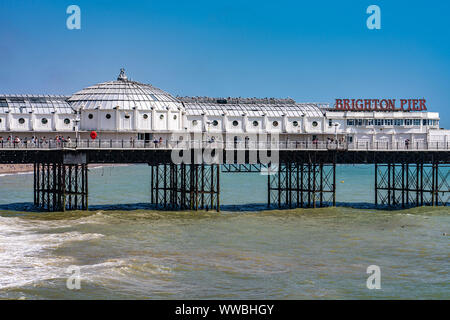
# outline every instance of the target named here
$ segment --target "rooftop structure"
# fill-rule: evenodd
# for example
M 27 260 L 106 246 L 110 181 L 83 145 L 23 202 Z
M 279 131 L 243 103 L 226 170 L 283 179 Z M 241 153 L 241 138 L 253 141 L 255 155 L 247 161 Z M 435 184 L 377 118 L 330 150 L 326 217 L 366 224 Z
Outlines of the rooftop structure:
M 280 99 L 275 98 L 209 97 L 176 97 L 156 87 L 129 79 L 122 68 L 116 80 L 97 84 L 84 88 L 71 96 L 23 95 L 0 95 L 0 136 L 13 135 L 23 139 L 32 136 L 54 136 L 62 132 L 69 133 L 75 137 L 86 139 L 90 137 L 90 132 L 95 130 L 100 140 L 151 140 L 178 141 L 181 135 L 192 135 L 201 133 L 216 141 L 224 141 L 230 138 L 234 141 L 245 141 L 251 133 L 264 133 L 270 135 L 279 135 L 281 141 L 326 143 L 331 140 L 335 140 L 375 145 L 379 142 L 391 145 L 436 142 L 448 143 L 450 139 L 450 130 L 439 130 L 439 114 L 434 112 L 411 110 L 401 110 L 394 112 L 383 110 L 352 110 L 332 109 L 328 103 L 300 103 L 290 98 Z
M 179 108 L 181 105 L 178 100 L 168 93 L 151 85 L 129 80 L 125 73 L 124 69 L 122 69 L 116 81 L 105 82 L 90 86 L 79 91 L 72 95 L 68 100 L 72 107 L 77 110 L 112 110 L 116 108 L 123 110 L 131 110 L 135 109 L 148 111 L 153 109 L 164 110 L 168 108 Z

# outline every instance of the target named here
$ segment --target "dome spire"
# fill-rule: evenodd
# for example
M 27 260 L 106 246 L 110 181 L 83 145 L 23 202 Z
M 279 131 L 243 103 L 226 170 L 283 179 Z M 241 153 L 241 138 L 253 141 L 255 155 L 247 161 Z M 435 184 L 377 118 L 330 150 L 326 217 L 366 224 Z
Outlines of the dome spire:
M 120 73 L 117 79 L 117 80 L 122 81 L 127 81 L 128 79 L 125 73 L 125 69 L 123 68 L 121 68 L 120 71 Z

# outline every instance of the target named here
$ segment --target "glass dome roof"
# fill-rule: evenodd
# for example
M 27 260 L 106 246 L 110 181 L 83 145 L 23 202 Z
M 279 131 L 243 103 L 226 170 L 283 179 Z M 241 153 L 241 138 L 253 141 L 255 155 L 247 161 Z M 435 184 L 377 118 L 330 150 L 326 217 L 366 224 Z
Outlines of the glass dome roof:
M 110 110 L 118 107 L 122 110 L 131 110 L 135 108 L 139 110 L 150 110 L 152 109 L 161 110 L 183 108 L 182 104 L 178 100 L 168 93 L 151 85 L 129 80 L 125 74 L 124 69 L 121 69 L 120 73 L 116 81 L 104 82 L 85 88 L 71 96 L 68 101 L 73 108 L 77 110 L 81 109 L 86 110 L 98 109 L 103 110 Z

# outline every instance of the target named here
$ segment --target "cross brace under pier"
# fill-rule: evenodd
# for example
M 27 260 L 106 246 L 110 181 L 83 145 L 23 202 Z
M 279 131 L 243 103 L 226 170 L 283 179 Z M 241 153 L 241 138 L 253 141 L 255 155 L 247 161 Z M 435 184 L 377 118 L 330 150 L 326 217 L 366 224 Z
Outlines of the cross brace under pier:
M 289 162 L 280 164 L 278 168 L 278 172 L 275 174 L 268 175 L 268 206 L 275 206 L 279 208 L 290 208 L 307 207 L 314 208 L 332 205 L 336 205 L 336 164 L 314 163 L 294 163 Z
M 84 210 L 88 210 L 88 168 L 87 164 L 74 164 L 52 163 L 34 163 L 34 205 L 42 209 L 49 211 Z
M 213 210 L 220 211 L 220 165 L 215 164 L 211 165 L 201 164 L 162 164 L 158 165 L 150 165 L 151 169 L 151 203 L 158 208 L 173 210 Z
M 450 205 L 450 164 L 432 163 L 415 163 L 417 164 L 406 163 L 396 164 L 398 163 L 375 164 L 375 205 L 384 205 L 392 207 L 397 207 L 436 206 L 443 206 Z

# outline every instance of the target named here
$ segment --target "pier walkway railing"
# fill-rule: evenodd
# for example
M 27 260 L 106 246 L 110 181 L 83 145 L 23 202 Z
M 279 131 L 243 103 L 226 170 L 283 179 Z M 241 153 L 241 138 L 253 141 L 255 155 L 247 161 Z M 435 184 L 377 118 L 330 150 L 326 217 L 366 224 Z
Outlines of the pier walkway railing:
M 229 142 L 207 141 L 168 141 L 158 142 L 138 140 L 106 140 L 98 139 L 96 140 L 77 140 L 68 142 L 56 141 L 52 140 L 35 142 L 20 142 L 0 141 L 0 149 L 9 150 L 37 149 L 42 150 L 69 149 L 77 150 L 90 149 L 158 149 L 162 150 L 185 149 L 198 149 L 207 148 L 214 149 L 237 150 L 243 149 L 250 150 L 316 150 L 324 151 L 329 150 L 352 151 L 441 151 L 450 150 L 450 142 L 413 142 L 409 143 L 399 142 L 359 142 L 353 143 L 319 142 L 299 141 L 257 142 L 251 141 Z

